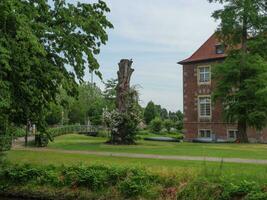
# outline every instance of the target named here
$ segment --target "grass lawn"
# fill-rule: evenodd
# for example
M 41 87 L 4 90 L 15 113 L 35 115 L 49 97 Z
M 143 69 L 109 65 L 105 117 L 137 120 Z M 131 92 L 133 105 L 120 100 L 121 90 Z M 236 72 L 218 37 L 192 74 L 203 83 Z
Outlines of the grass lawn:
M 91 151 L 114 152 L 134 153 L 147 154 L 170 155 L 202 156 L 209 157 L 241 158 L 262 159 L 267 159 L 267 144 L 211 144 L 191 143 L 183 142 L 185 143 L 163 142 L 151 141 L 139 140 L 137 145 L 129 145 L 131 146 L 124 145 L 116 146 L 105 144 L 106 139 L 104 138 L 89 137 L 82 135 L 73 134 L 69 135 L 66 135 L 55 138 L 55 141 L 50 143 L 47 148 L 70 150 L 86 150 Z
M 147 169 L 151 169 L 160 173 L 168 173 L 172 172 L 177 173 L 188 174 L 211 173 L 213 177 L 215 174 L 226 175 L 233 178 L 233 180 L 238 180 L 237 176 L 249 180 L 255 180 L 265 182 L 267 181 L 267 165 L 245 164 L 195 161 L 185 161 L 167 160 L 153 159 L 131 158 L 104 156 L 91 155 L 75 153 L 39 151 L 37 152 L 25 150 L 12 150 L 6 153 L 7 160 L 13 163 L 30 163 L 38 165 L 47 165 L 51 164 L 56 165 L 63 165 L 84 164 L 88 165 L 95 164 L 99 164 L 125 166 L 132 166 L 143 167 Z M 207 156 L 224 157 L 255 158 L 262 159 L 267 159 L 267 145 L 255 144 L 207 144 L 185 143 L 159 142 L 139 140 L 137 145 L 125 146 L 113 146 L 104 143 L 106 139 L 102 138 L 89 137 L 82 135 L 73 134 L 57 137 L 54 142 L 50 143 L 48 148 L 53 149 L 102 151 L 115 152 L 141 153 L 148 154 L 173 155 Z
M 224 163 L 211 162 L 197 161 L 180 161 L 170 160 L 148 159 L 144 159 L 128 158 L 87 155 L 75 153 L 49 152 L 35 152 L 24 150 L 13 150 L 8 152 L 6 156 L 9 161 L 13 163 L 29 163 L 39 165 L 47 165 L 51 164 L 56 165 L 78 165 L 83 164 L 90 165 L 94 164 L 98 165 L 99 164 L 110 165 L 143 167 L 150 170 L 156 171 L 156 172 L 169 174 L 170 173 L 195 174 L 206 172 L 208 176 L 209 173 L 214 174 L 218 173 L 221 175 L 226 175 L 235 179 L 235 177 L 241 177 L 245 179 L 252 180 L 257 179 L 257 181 L 267 182 L 267 166 L 265 165 L 246 164 Z

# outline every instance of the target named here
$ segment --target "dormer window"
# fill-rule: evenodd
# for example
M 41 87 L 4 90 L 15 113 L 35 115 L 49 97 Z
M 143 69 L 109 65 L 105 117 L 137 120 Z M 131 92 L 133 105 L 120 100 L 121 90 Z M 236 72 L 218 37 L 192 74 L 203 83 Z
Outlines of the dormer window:
M 224 46 L 225 45 L 219 44 L 215 46 L 216 48 L 216 54 L 224 54 Z

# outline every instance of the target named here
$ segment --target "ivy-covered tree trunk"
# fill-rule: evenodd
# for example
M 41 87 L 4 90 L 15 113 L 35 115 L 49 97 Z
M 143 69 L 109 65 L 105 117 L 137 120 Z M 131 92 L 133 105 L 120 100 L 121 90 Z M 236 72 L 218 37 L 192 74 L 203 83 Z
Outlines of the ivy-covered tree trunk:
M 117 128 L 117 130 L 112 131 L 112 135 L 111 142 L 114 144 L 126 144 L 130 142 L 127 139 L 128 131 L 126 119 L 125 117 L 126 117 L 128 113 L 129 103 L 130 105 L 131 101 L 129 98 L 130 82 L 131 76 L 134 71 L 135 70 L 131 68 L 133 62 L 130 60 L 126 59 L 122 59 L 119 64 L 119 71 L 117 72 L 118 78 L 118 83 L 116 89 L 116 106 L 117 110 L 122 117 L 122 121 Z

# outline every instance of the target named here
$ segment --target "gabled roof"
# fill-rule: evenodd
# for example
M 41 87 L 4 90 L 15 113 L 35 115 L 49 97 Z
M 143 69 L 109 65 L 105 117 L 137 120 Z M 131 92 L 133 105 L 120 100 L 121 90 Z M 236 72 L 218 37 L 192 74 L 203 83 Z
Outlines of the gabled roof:
M 220 42 L 215 33 L 196 51 L 191 57 L 190 57 L 186 59 L 179 62 L 177 63 L 182 64 L 187 64 L 195 62 L 206 61 L 211 60 L 222 59 L 226 57 L 228 55 L 224 54 L 216 54 L 216 45 L 220 44 Z

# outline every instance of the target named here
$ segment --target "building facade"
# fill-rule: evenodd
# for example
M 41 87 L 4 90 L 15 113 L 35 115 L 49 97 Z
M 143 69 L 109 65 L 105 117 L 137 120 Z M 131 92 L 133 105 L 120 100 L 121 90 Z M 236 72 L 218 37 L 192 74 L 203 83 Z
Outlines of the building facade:
M 178 63 L 183 65 L 183 91 L 184 113 L 184 128 L 185 138 L 188 142 L 196 139 L 201 140 L 209 141 L 215 140 L 220 141 L 235 141 L 237 132 L 237 124 L 231 124 L 223 122 L 222 113 L 222 106 L 218 103 L 214 104 L 211 99 L 212 92 L 216 86 L 215 81 L 211 77 L 211 70 L 217 62 L 223 62 L 227 56 L 224 51 L 224 49 L 214 33 L 192 56 Z M 267 129 L 261 131 L 257 131 L 253 129 L 248 129 L 248 137 L 251 142 L 267 142 Z

